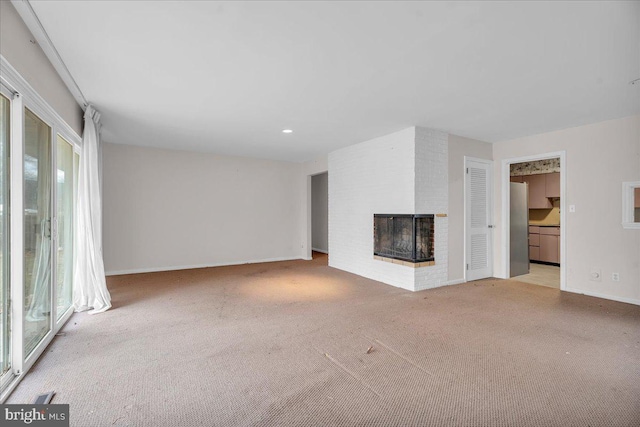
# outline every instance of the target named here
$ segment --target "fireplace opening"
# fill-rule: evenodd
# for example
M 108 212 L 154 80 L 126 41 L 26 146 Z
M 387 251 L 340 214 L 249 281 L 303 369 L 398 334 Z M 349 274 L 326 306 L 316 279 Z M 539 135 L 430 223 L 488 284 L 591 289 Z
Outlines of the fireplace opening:
M 434 260 L 434 214 L 426 214 L 413 215 L 409 214 L 374 214 L 374 255 L 382 257 L 396 259 L 416 263 Z

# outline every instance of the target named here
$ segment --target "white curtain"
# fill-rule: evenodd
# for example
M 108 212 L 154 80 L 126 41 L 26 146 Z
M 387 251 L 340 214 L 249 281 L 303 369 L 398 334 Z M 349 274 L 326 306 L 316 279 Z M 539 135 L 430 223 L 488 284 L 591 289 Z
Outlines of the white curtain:
M 77 216 L 77 232 L 74 281 L 73 286 L 73 302 L 75 311 L 83 311 L 90 310 L 89 315 L 103 312 L 111 308 L 111 298 L 107 289 L 104 268 L 102 252 L 101 213 L 101 190 L 99 173 L 100 159 L 99 153 L 100 147 L 100 115 L 92 106 L 88 106 L 85 112 L 84 119 L 83 145 L 80 157 L 78 185 Z

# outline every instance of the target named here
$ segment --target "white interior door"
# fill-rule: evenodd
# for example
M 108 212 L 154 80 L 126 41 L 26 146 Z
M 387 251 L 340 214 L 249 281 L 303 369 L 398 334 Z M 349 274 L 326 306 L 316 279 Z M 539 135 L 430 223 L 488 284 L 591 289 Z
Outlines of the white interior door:
M 465 157 L 465 256 L 466 268 L 465 277 L 467 281 L 480 279 L 492 276 L 493 228 L 491 211 L 492 207 L 492 172 L 493 162 L 488 160 L 476 159 Z

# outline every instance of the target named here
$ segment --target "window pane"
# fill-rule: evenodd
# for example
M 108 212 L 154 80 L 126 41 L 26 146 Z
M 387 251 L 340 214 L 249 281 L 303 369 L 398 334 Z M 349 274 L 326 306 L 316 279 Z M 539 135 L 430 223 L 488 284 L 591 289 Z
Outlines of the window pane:
M 0 375 L 6 372 L 10 367 L 10 331 L 8 303 L 9 302 L 10 282 L 9 268 L 10 262 L 9 237 L 9 141 L 10 101 L 0 94 Z
M 30 111 L 25 108 L 24 199 L 24 278 L 24 344 L 25 354 L 27 357 L 50 330 L 51 306 L 51 169 L 51 128 Z
M 58 229 L 57 272 L 57 314 L 58 320 L 71 305 L 72 298 L 73 262 L 73 211 L 74 181 L 73 177 L 74 161 L 74 154 L 72 146 L 58 134 L 57 141 L 57 218 Z

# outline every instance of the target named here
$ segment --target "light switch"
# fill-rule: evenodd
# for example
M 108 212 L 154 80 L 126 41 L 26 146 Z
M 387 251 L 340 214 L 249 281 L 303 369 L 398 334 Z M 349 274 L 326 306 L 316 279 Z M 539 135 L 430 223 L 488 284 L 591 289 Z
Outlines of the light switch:
M 569 212 L 571 213 L 575 213 L 575 205 L 569 205 Z

